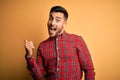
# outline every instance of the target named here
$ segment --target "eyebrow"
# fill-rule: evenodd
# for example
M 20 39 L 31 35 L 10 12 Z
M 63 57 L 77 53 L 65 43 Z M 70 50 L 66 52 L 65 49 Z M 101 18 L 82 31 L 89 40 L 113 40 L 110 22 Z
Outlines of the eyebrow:
M 56 18 L 61 19 L 63 18 L 57 16 Z
M 62 18 L 58 16 L 54 18 L 62 19 Z M 53 17 L 51 14 L 50 17 Z

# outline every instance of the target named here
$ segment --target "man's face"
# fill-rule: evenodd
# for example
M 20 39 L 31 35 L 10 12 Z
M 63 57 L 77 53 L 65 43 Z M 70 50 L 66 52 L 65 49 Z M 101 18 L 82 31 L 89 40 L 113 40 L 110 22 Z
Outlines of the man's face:
M 66 19 L 64 18 L 64 14 L 59 12 L 52 12 L 51 14 L 50 12 L 49 19 L 47 24 L 48 26 L 48 30 L 50 37 L 56 37 L 54 36 L 58 35 L 62 34 L 64 30 L 64 26 L 66 25 Z

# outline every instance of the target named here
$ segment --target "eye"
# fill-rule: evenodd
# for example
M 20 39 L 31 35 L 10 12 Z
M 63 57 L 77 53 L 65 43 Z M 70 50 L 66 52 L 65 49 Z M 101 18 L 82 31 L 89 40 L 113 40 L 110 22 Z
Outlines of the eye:
M 61 21 L 60 19 L 56 19 L 56 21 L 57 23 Z
M 49 21 L 52 21 L 54 19 L 51 17 L 49 17 Z

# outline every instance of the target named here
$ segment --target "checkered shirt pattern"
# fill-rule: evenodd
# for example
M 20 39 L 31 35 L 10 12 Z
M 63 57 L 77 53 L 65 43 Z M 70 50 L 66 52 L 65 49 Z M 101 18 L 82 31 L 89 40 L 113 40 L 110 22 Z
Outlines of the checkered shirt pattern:
M 84 74 L 85 80 L 95 80 L 95 76 L 93 63 L 91 57 L 91 56 L 87 47 L 87 46 L 82 37 L 74 34 L 70 34 L 65 32 L 63 34 L 55 37 L 51 37 L 44 41 L 40 43 L 40 44 L 37 51 L 37 58 L 35 61 L 34 57 L 30 58 L 26 58 L 27 62 L 27 66 L 31 74 L 35 80 L 41 80 L 41 78 L 44 74 L 45 79 L 48 80 L 81 80 L 84 72 Z

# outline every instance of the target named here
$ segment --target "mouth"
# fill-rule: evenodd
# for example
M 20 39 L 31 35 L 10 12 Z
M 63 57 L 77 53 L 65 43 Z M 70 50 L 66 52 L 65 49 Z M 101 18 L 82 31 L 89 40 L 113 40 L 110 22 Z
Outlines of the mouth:
M 51 27 L 50 29 L 49 27 L 50 34 L 53 34 L 57 29 L 58 28 Z
M 52 27 L 51 27 L 50 30 L 54 30 L 55 32 L 56 28 Z

